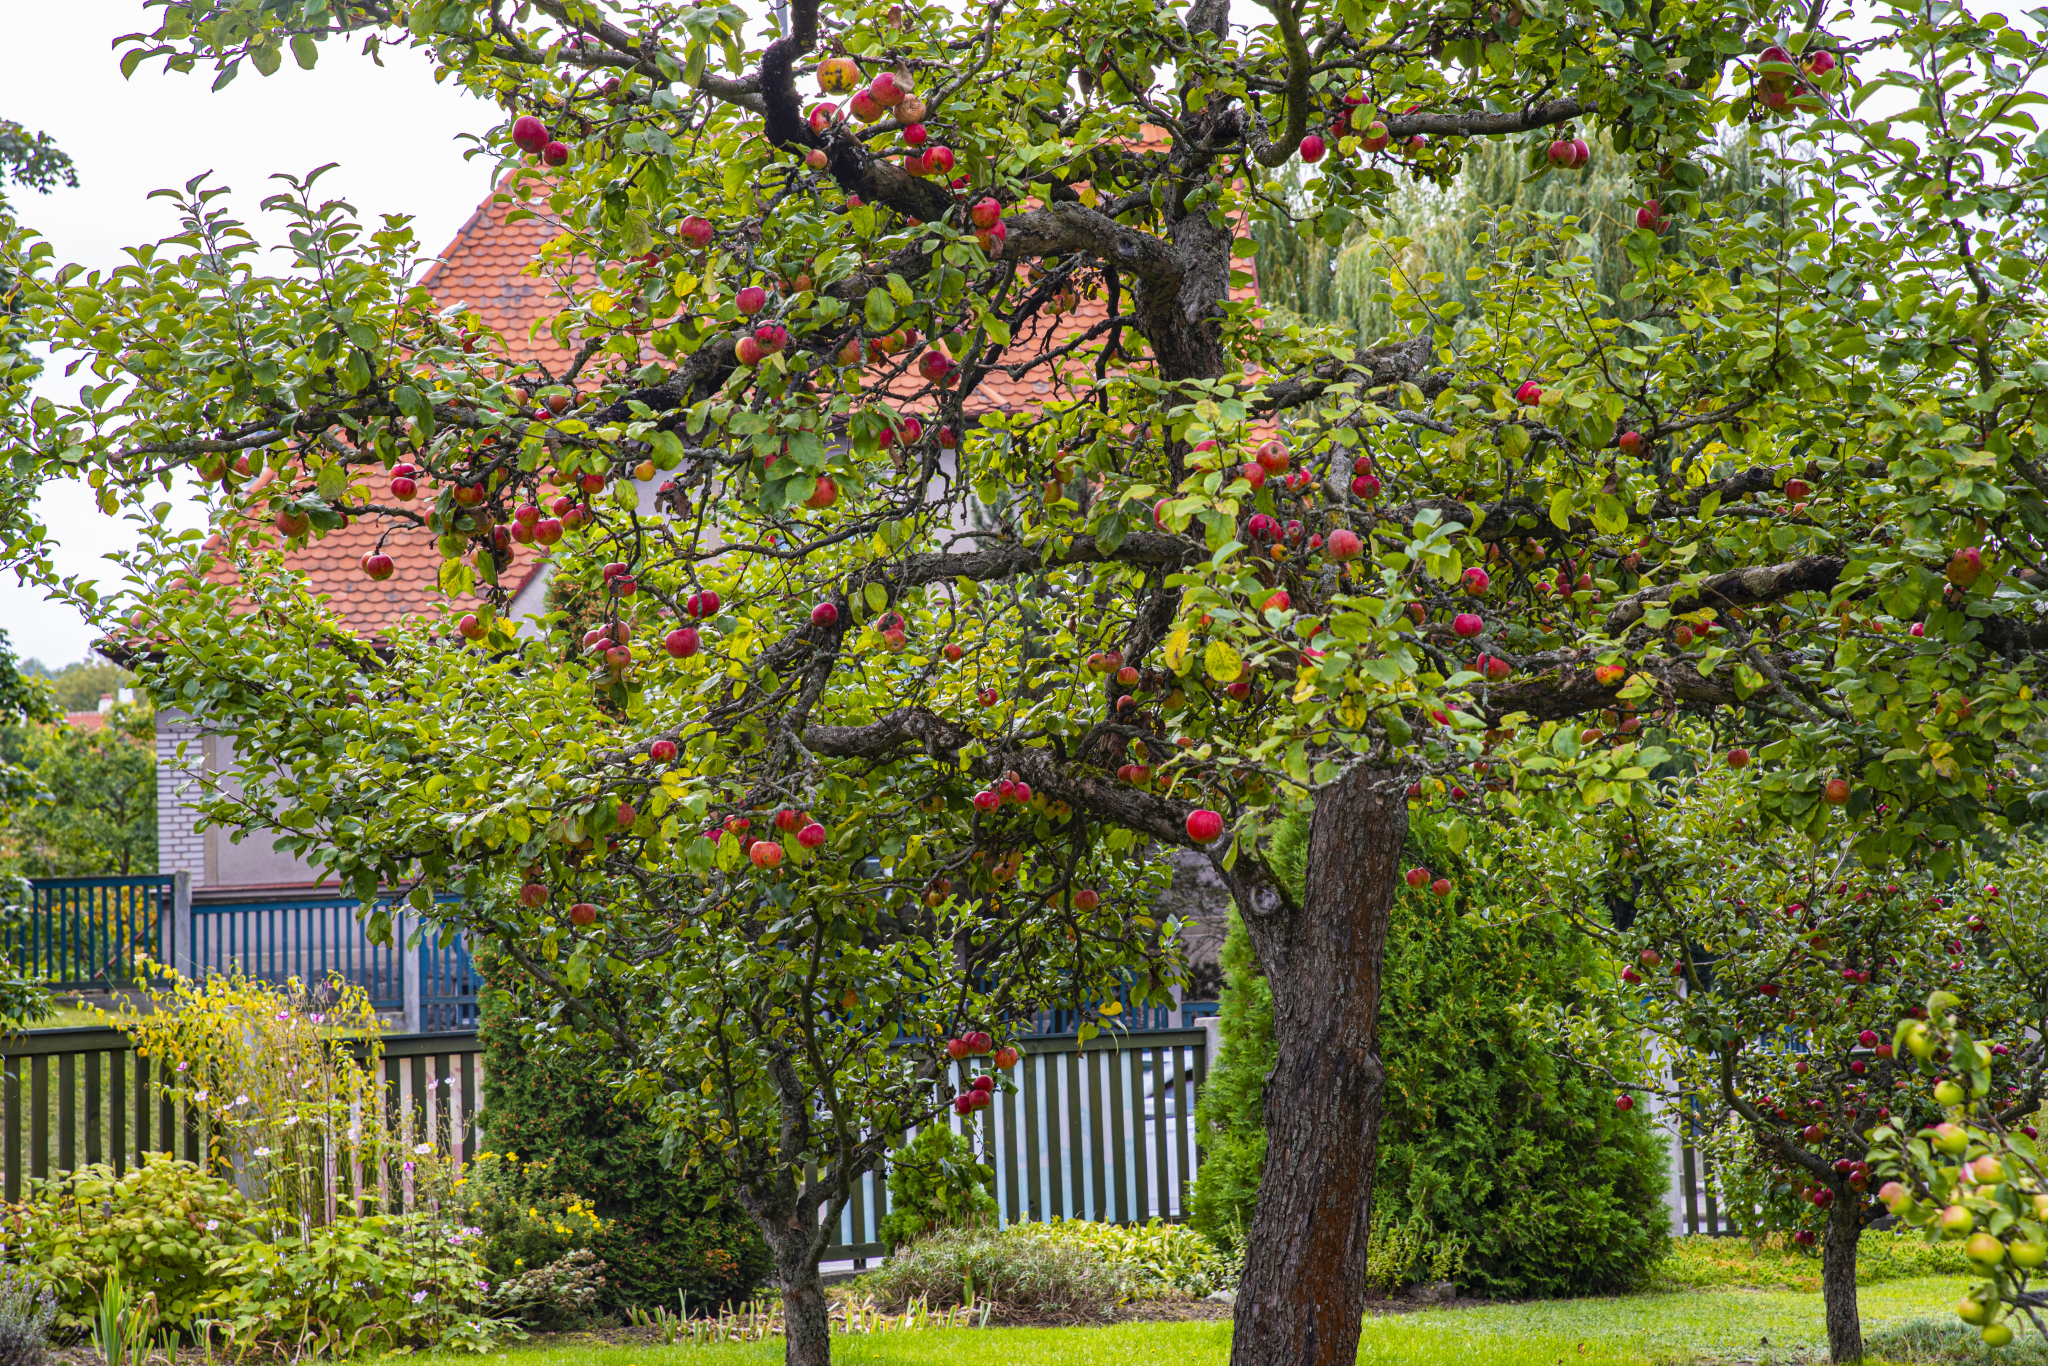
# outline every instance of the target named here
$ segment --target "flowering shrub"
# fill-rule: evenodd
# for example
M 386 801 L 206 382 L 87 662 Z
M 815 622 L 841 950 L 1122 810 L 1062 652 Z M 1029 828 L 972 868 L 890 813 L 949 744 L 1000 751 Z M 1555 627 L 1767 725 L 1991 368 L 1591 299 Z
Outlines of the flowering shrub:
M 61 1326 L 82 1330 L 110 1271 L 117 1269 L 125 1283 L 153 1290 L 161 1320 L 172 1328 L 189 1329 L 221 1282 L 211 1267 L 261 1230 L 260 1214 L 234 1187 L 166 1154 L 149 1154 L 144 1165 L 117 1176 L 105 1163 L 81 1168 L 60 1179 L 30 1182 L 28 1199 L 7 1207 L 0 1223 L 0 1261 L 27 1266 L 49 1280 L 58 1295 Z
M 1235 1288 L 1237 1263 L 1206 1236 L 1191 1228 L 1154 1219 L 1142 1226 L 1075 1220 L 1019 1225 L 1005 1232 L 1012 1238 L 1084 1247 L 1093 1251 L 1108 1268 L 1129 1300 L 1179 1296 L 1202 1297 L 1217 1290 Z
M 497 1285 L 493 1302 L 502 1312 L 529 1326 L 544 1329 L 566 1328 L 587 1320 L 597 1311 L 600 1297 L 605 1287 L 604 1263 L 589 1250 L 579 1250 Z
M 143 1055 L 168 1061 L 173 1082 L 163 1090 L 201 1115 L 216 1159 L 238 1158 L 240 1180 L 259 1205 L 302 1225 L 331 1222 L 352 1202 L 354 1214 L 385 1205 L 390 1182 L 397 1182 L 403 1204 L 413 1206 L 417 1189 L 439 1163 L 434 1146 L 390 1123 L 377 1079 L 381 1054 L 377 1014 L 363 990 L 336 980 L 313 988 L 293 978 L 281 988 L 236 974 L 211 976 L 195 985 L 162 965 L 142 964 L 154 1010 L 146 1014 L 129 1005 L 118 1019 Z
M 465 1224 L 479 1228 L 484 1236 L 482 1254 L 494 1280 L 508 1280 L 551 1265 L 575 1252 L 587 1250 L 608 1225 L 585 1198 L 575 1194 L 532 1194 L 543 1164 L 519 1162 L 516 1154 L 487 1151 L 480 1152 L 453 1183 L 450 1207 Z
M 242 1244 L 213 1268 L 224 1286 L 209 1302 L 210 1318 L 236 1343 L 264 1341 L 291 1357 L 343 1356 L 415 1346 L 480 1350 L 516 1327 L 487 1313 L 493 1288 L 481 1255 L 482 1231 L 423 1214 L 342 1217 L 332 1224 L 311 1228 L 305 1238 Z

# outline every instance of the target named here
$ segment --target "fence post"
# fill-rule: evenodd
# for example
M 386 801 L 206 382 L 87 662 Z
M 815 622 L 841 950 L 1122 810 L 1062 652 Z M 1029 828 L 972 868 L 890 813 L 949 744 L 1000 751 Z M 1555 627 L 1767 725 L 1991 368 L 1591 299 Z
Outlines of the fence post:
M 174 882 L 171 915 L 163 918 L 162 930 L 166 937 L 162 961 L 190 981 L 196 976 L 193 958 L 193 910 L 191 876 L 190 870 L 178 870 L 173 874 Z
M 416 948 L 410 944 L 410 917 L 401 916 L 394 931 L 399 950 L 402 980 L 403 1026 L 405 1032 L 415 1034 L 422 1032 L 422 989 L 421 958 L 424 944 Z
M 1199 1018 L 1193 1023 L 1204 1031 L 1205 1037 L 1206 1068 L 1214 1070 L 1222 1050 L 1222 1021 L 1219 1013 Z

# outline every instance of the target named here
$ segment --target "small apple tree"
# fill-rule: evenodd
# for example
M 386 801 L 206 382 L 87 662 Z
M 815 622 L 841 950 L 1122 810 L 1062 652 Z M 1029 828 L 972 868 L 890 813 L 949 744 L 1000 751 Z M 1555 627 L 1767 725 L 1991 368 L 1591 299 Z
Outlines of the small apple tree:
M 229 12 L 173 1 L 121 59 L 234 73 L 317 62 L 327 39 L 412 48 L 506 114 L 486 145 L 520 176 L 507 195 L 563 228 L 541 266 L 559 281 L 565 369 L 510 364 L 496 339 L 412 289 L 409 228 L 361 229 L 304 181 L 276 196 L 297 271 L 272 275 L 196 182 L 184 233 L 108 275 L 53 268 L 49 247 L 15 231 L 3 249 L 33 335 L 90 380 L 76 402 L 20 402 L 4 418 L 14 467 L 84 476 L 113 511 L 194 470 L 218 488 L 224 544 L 266 631 L 232 630 L 197 545 L 152 532 L 118 601 L 73 594 L 153 657 L 156 684 L 236 732 L 253 801 L 352 881 L 463 889 L 468 915 L 556 981 L 547 948 L 592 973 L 557 999 L 635 988 L 686 1038 L 736 1001 L 740 932 L 826 978 L 841 944 L 907 976 L 881 994 L 911 1010 L 951 933 L 962 983 L 998 952 L 1089 971 L 1171 972 L 1134 898 L 1148 849 L 1205 849 L 1239 905 L 1277 999 L 1268 1163 L 1237 1313 L 1236 1363 L 1346 1363 L 1356 1353 L 1379 1097 L 1379 961 L 1412 791 L 1476 809 L 1647 810 L 1643 780 L 1668 752 L 1641 733 L 1700 723 L 1759 755 L 1757 813 L 1882 862 L 2030 817 L 2031 772 L 2006 763 L 2040 735 L 2041 344 L 2043 171 L 2020 126 L 2041 47 L 2021 28 L 1878 3 L 1842 8 L 1844 42 L 1812 7 L 1562 0 L 1434 10 L 1356 0 L 1270 0 L 1258 24 L 1233 28 L 1228 5 L 788 6 L 756 43 L 740 8 L 664 1 L 382 5 L 305 0 Z M 1448 182 L 1471 138 L 1511 138 L 1530 174 L 1578 174 L 1599 127 L 1642 189 L 1622 298 L 1601 296 L 1572 223 L 1508 215 L 1489 236 L 1469 318 L 1389 260 L 1397 339 L 1278 324 L 1243 296 L 1249 222 L 1296 215 L 1274 172 L 1295 159 L 1315 167 L 1296 229 L 1333 239 L 1410 177 Z M 450 592 L 482 592 L 484 608 L 379 654 L 327 624 L 261 550 L 365 518 L 432 530 Z M 531 539 L 603 609 L 583 633 L 515 637 L 499 615 L 512 545 Z M 784 807 L 818 813 L 837 866 L 737 862 L 739 840 L 689 843 L 688 821 L 767 820 Z M 1728 127 L 1757 142 L 1771 211 L 1729 212 L 1702 193 Z M 1307 880 L 1296 896 L 1268 868 L 1264 830 L 1311 811 Z M 940 875 L 968 908 L 897 926 L 880 896 Z M 1905 139 L 1881 116 L 1891 86 L 1928 100 Z M 491 928 L 533 865 L 547 901 Z M 997 381 L 1045 383 L 1033 407 L 990 402 Z M 661 515 L 641 513 L 633 482 L 661 477 Z M 1017 1003 L 1049 987 L 1050 967 L 1023 969 Z M 548 920 L 571 894 L 597 921 Z M 1084 913 L 1080 878 L 1116 893 Z M 823 1359 L 807 1329 L 791 1360 Z
M 1592 822 L 1525 832 L 1520 862 L 1530 869 L 1531 898 L 1607 944 L 1616 965 L 1609 998 L 1595 1010 L 1551 1019 L 1571 1052 L 1599 1067 L 1619 1013 L 1646 1043 L 1637 1076 L 1616 1077 L 1620 1106 L 1646 1092 L 1661 1095 L 1722 1151 L 1759 1161 L 1773 1176 L 1762 1217 L 1790 1227 L 1801 1246 L 1822 1245 L 1823 1291 L 1832 1360 L 1853 1361 L 1863 1356 L 1855 1271 L 1859 1235 L 1878 1209 L 1870 1144 L 1873 1131 L 1913 1132 L 1941 1117 L 1892 1039 L 1892 1020 L 1932 992 L 1948 992 L 1978 1031 L 1998 1037 L 2008 1117 L 2038 1106 L 2048 1061 L 2048 947 L 2040 927 L 2045 895 L 2036 842 L 2025 842 L 1999 863 L 1967 855 L 1953 878 L 1933 878 L 1913 862 L 1873 863 L 1859 859 L 1846 832 L 1818 841 L 1759 821 L 1760 776 L 1724 765 L 1662 786 L 1664 801 Z

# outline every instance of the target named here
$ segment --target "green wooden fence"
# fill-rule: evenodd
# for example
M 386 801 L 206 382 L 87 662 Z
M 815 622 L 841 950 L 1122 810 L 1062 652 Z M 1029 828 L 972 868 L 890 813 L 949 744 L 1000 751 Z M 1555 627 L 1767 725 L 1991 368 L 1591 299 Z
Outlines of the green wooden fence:
M 118 1029 L 87 1027 L 34 1031 L 0 1042 L 0 1161 L 4 1161 L 4 1198 L 19 1200 L 28 1178 L 42 1178 L 87 1164 L 109 1162 L 120 1173 L 140 1164 L 143 1153 L 171 1152 L 196 1163 L 208 1149 L 208 1134 L 191 1108 L 162 1096 L 163 1064 L 137 1053 L 128 1035 Z M 475 1152 L 475 1117 L 480 1105 L 482 1082 L 475 1034 L 386 1036 L 382 1063 L 387 1105 L 408 1134 L 429 1136 L 459 1159 Z
M 1016 1095 L 999 1095 L 989 1109 L 945 1121 L 973 1138 L 996 1173 L 999 1216 L 1003 1224 L 1063 1217 L 1125 1222 L 1186 1218 L 1188 1188 L 1200 1160 L 1192 1109 L 1207 1072 L 1207 1032 L 1194 1028 L 1105 1035 L 1080 1045 L 1073 1036 L 1022 1039 Z M 187 1108 L 159 1097 L 160 1065 L 134 1051 L 128 1035 L 113 1028 L 40 1030 L 0 1043 L 0 1156 L 5 1158 L 5 1199 L 19 1199 L 26 1181 L 102 1161 L 124 1172 L 148 1152 L 172 1152 L 197 1162 L 208 1147 L 207 1135 Z M 393 1036 L 383 1041 L 386 1100 L 411 1135 L 430 1136 L 459 1161 L 473 1154 L 480 1139 L 475 1121 L 486 1086 L 475 1033 Z M 883 1252 L 878 1229 L 887 1211 L 886 1166 L 861 1178 L 825 1260 L 866 1260 Z

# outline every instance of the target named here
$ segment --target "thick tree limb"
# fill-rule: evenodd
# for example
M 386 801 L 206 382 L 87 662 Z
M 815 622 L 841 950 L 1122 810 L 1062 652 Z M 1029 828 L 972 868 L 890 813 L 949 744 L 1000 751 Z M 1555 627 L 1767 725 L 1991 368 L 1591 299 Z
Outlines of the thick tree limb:
M 1749 567 L 1711 576 L 1689 588 L 1672 584 L 1640 592 L 1616 604 L 1606 620 L 1607 634 L 1618 635 L 1640 621 L 1651 606 L 1663 604 L 1676 614 L 1708 608 L 1724 610 L 1776 600 L 1799 592 L 1829 592 L 1838 582 L 1847 560 L 1836 556 L 1817 556 L 1771 565 Z

